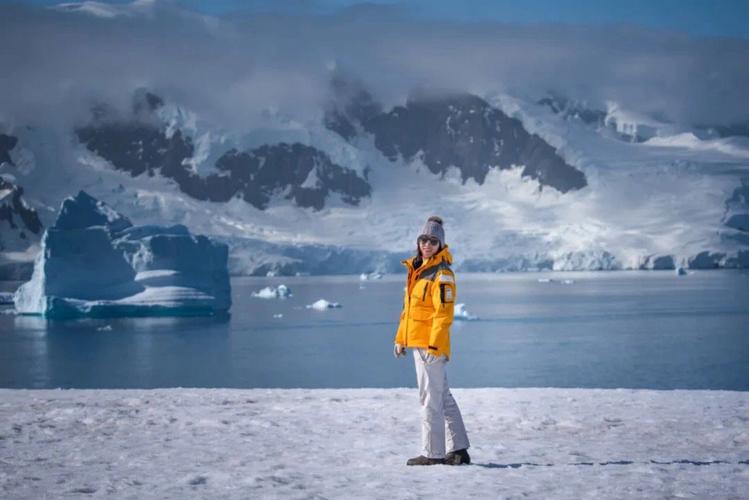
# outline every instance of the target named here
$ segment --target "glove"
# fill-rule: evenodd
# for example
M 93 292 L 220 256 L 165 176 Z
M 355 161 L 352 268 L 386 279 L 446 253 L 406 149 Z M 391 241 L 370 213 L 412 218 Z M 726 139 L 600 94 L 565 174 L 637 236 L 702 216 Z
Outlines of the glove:
M 397 358 L 400 356 L 405 356 L 406 354 L 406 348 L 400 344 L 395 343 L 397 344 L 394 344 L 393 353 L 394 357 Z

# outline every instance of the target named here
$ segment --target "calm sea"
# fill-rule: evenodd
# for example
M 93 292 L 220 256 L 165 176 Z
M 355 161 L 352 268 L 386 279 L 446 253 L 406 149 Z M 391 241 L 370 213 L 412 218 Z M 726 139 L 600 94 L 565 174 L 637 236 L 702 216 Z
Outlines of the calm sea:
M 312 388 L 372 387 L 413 387 L 415 379 L 412 357 L 393 359 L 392 342 L 401 305 L 404 276 L 388 276 L 378 281 L 362 281 L 354 277 L 233 278 L 233 307 L 228 318 L 138 318 L 53 321 L 0 313 L 0 387 L 9 388 L 299 387 Z M 452 358 L 448 366 L 449 381 L 453 387 L 555 387 L 749 390 L 749 273 L 741 271 L 705 271 L 678 278 L 673 272 L 458 274 L 458 300 L 477 321 L 456 321 L 452 330 Z M 290 287 L 294 295 L 286 300 L 252 298 L 251 292 L 283 283 Z M 342 308 L 319 311 L 304 307 L 322 298 L 340 303 Z M 0 290 L 13 290 L 19 283 L 0 282 Z

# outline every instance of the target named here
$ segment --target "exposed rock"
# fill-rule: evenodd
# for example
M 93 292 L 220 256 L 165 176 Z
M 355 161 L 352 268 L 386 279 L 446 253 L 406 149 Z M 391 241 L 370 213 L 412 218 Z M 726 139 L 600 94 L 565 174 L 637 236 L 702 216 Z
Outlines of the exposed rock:
M 14 149 L 18 141 L 16 137 L 0 133 L 0 165 L 7 163 L 13 165 L 14 163 L 12 159 L 9 154 L 12 149 Z
M 23 188 L 0 176 L 0 251 L 19 250 L 24 249 L 28 244 L 29 233 L 40 234 L 42 228 L 42 224 L 36 210 L 28 205 L 23 197 Z
M 264 209 L 274 195 L 284 193 L 299 206 L 321 210 L 332 193 L 338 193 L 346 204 L 356 205 L 372 192 L 366 178 L 360 177 L 356 171 L 337 165 L 323 152 L 311 146 L 281 143 L 244 151 L 229 150 L 216 161 L 217 173 L 201 176 L 192 170 L 186 160 L 192 158 L 195 149 L 191 138 L 176 130 L 168 134 L 164 125 L 157 122 L 150 113 L 164 104 L 159 97 L 146 92 L 137 94 L 133 112 L 135 117 L 129 121 L 111 121 L 103 110 L 93 124 L 76 129 L 78 139 L 90 150 L 110 162 L 115 168 L 129 172 L 133 176 L 159 174 L 175 181 L 181 191 L 196 199 L 217 202 L 225 202 L 238 195 L 257 208 Z
M 293 199 L 299 206 L 321 209 L 331 192 L 339 193 L 344 201 L 356 206 L 362 198 L 370 195 L 371 189 L 366 180 L 360 177 L 352 170 L 344 168 L 332 162 L 326 154 L 312 147 L 299 144 L 281 144 L 265 146 L 249 151 L 242 152 L 231 150 L 224 154 L 216 163 L 217 168 L 227 173 L 245 200 L 258 208 L 262 209 L 266 207 L 273 194 L 288 188 L 287 199 Z
M 477 96 L 464 94 L 441 97 L 426 97 L 410 99 L 405 106 L 397 106 L 388 112 L 377 112 L 379 108 L 364 90 L 352 91 L 345 85 L 337 85 L 344 89 L 326 115 L 326 125 L 348 140 L 354 135 L 359 126 L 374 137 L 375 146 L 392 162 L 401 157 L 408 162 L 419 157 L 433 174 L 445 174 L 452 165 L 460 170 L 462 180 L 474 179 L 479 185 L 483 183 L 490 169 L 506 169 L 523 165 L 522 175 L 538 180 L 542 187 L 549 186 L 563 192 L 585 187 L 587 182 L 583 173 L 566 163 L 552 147 L 537 135 L 528 133 L 519 120 L 509 117 Z
M 333 94 L 333 98 L 325 110 L 324 123 L 327 128 L 336 132 L 346 140 L 350 140 L 362 131 L 362 124 L 366 123 L 371 119 L 382 113 L 382 106 L 374 100 L 370 93 L 366 90 L 361 82 L 335 74 L 331 81 L 331 87 Z
M 607 112 L 599 109 L 592 109 L 582 104 L 559 95 L 552 93 L 550 95 L 539 100 L 538 104 L 549 108 L 553 113 L 558 114 L 567 120 L 579 120 L 589 125 L 604 126 Z

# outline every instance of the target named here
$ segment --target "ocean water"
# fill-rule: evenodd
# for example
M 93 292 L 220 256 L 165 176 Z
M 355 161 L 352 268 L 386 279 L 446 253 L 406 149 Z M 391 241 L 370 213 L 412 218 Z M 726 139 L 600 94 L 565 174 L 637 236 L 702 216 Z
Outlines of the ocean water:
M 8 308 L 0 309 L 0 385 L 5 388 L 131 388 L 186 387 L 288 388 L 415 387 L 415 377 L 412 357 L 393 359 L 392 344 L 402 303 L 403 276 L 390 276 L 371 282 L 347 277 L 233 278 L 233 305 L 229 316 L 206 318 L 129 318 L 52 321 L 8 314 Z M 473 274 L 458 274 L 458 301 L 478 320 L 454 322 L 451 335 L 453 355 L 448 365 L 448 378 L 452 387 L 557 387 L 749 390 L 749 273 L 738 271 L 702 271 L 678 278 L 673 272 L 628 272 Z M 286 300 L 252 298 L 253 291 L 283 283 L 290 287 L 294 295 Z M 321 298 L 341 303 L 342 308 L 319 311 L 304 307 Z M 0 290 L 13 290 L 19 283 L 0 282 Z

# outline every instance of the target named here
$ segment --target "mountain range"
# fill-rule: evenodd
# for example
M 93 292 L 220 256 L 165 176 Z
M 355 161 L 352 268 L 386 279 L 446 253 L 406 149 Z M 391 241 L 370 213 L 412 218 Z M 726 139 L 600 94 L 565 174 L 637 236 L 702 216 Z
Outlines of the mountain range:
M 741 136 L 719 137 L 700 126 L 681 125 L 627 112 L 612 102 L 605 111 L 551 93 L 538 99 L 498 92 L 489 95 L 416 89 L 402 103 L 387 107 L 368 91 L 365 82 L 333 72 L 328 99 L 314 122 L 268 111 L 264 126 L 232 131 L 202 119 L 187 106 L 153 89 L 133 88 L 130 109 L 124 112 L 102 101 L 91 107 L 86 119 L 64 132 L 36 123 L 0 126 L 0 273 L 9 278 L 27 274 L 44 227 L 50 224 L 64 198 L 83 189 L 115 208 L 156 224 L 184 224 L 194 232 L 211 235 L 230 244 L 230 270 L 235 274 L 265 274 L 398 272 L 399 260 L 413 251 L 417 230 L 428 216 L 437 213 L 445 219 L 448 242 L 455 251 L 457 268 L 472 271 L 648 269 L 749 267 L 749 139 Z

